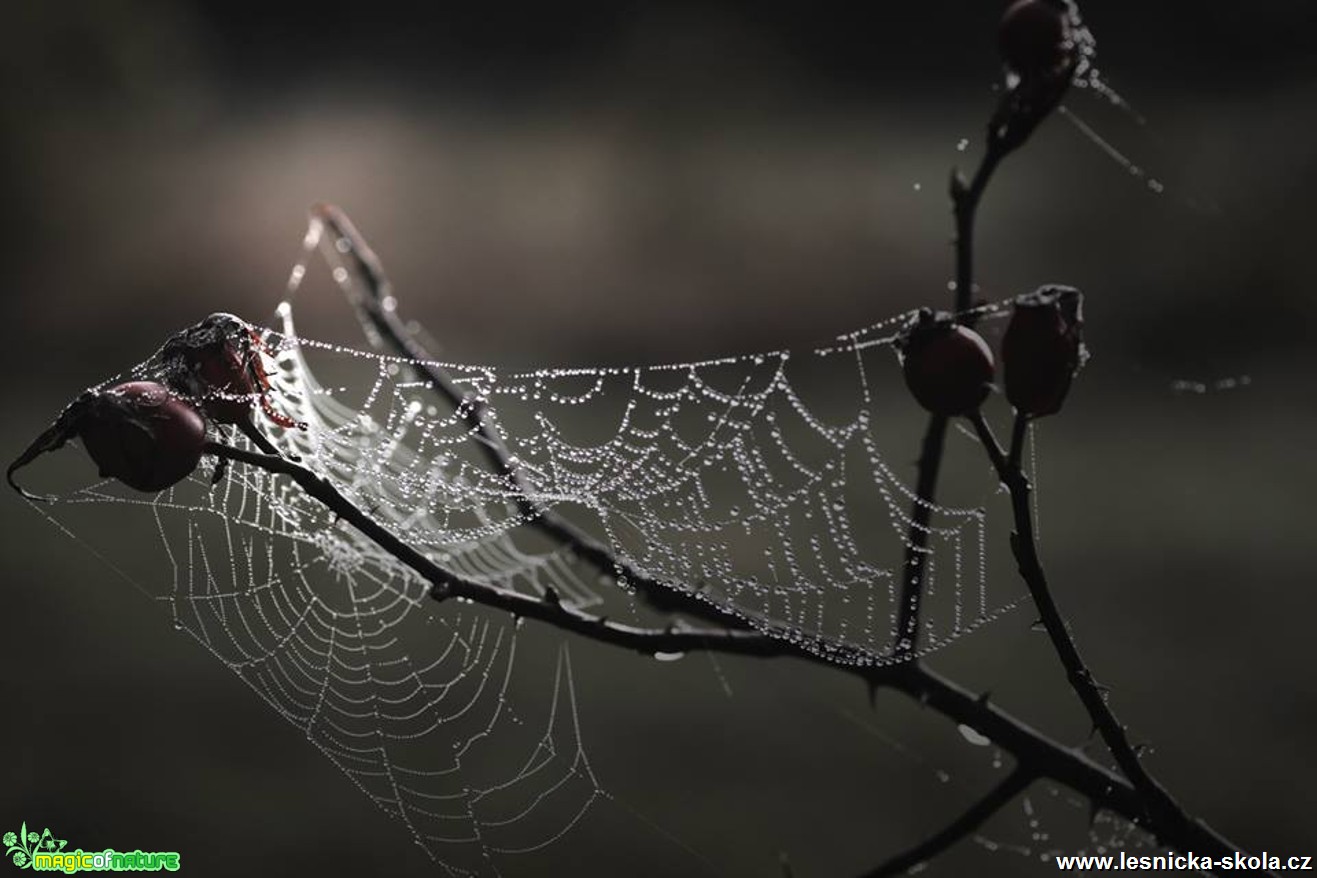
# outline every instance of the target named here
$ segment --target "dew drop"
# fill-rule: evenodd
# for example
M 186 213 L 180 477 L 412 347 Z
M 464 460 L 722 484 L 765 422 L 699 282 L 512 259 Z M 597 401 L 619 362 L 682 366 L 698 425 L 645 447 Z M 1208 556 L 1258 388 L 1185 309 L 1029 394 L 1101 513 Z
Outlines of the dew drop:
M 965 724 L 959 724 L 958 730 L 964 739 L 971 744 L 975 746 L 987 746 L 991 744 L 991 740 L 970 726 Z

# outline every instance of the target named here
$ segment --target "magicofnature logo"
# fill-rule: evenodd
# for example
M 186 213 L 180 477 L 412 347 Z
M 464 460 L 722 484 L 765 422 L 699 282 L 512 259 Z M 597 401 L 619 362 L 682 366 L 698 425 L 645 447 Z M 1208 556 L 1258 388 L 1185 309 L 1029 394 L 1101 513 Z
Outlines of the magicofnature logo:
M 40 871 L 55 871 L 71 874 L 81 871 L 177 871 L 180 866 L 180 854 L 176 852 L 117 851 L 112 848 L 91 852 L 80 850 L 66 851 L 67 840 L 56 838 L 48 827 L 41 832 L 30 831 L 24 821 L 18 832 L 6 831 L 1 839 L 6 848 L 5 856 L 11 859 L 15 866 Z

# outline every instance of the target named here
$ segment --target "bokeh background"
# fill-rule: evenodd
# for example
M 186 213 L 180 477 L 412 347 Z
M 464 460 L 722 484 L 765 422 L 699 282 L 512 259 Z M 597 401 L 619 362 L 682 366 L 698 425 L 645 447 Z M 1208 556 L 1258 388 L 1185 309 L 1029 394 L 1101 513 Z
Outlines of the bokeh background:
M 307 204 L 326 199 L 345 206 L 389 265 L 404 310 L 441 342 L 445 358 L 517 366 L 666 361 L 811 344 L 917 305 L 944 303 L 950 270 L 948 168 L 973 162 L 998 73 L 992 38 L 999 2 L 842 5 L 623 4 L 431 7 L 70 0 L 7 4 L 0 36 L 5 338 L 0 348 L 8 407 L 0 443 L 11 458 L 80 389 L 139 360 L 172 331 L 218 309 L 268 321 L 299 246 Z M 1090 4 L 1102 72 L 1147 122 L 1078 93 L 1069 107 L 1166 186 L 1158 196 L 1063 119 L 1052 119 L 997 177 L 981 215 L 979 281 L 990 299 L 1060 280 L 1085 288 L 1093 359 L 1064 414 L 1044 424 L 1037 439 L 1044 557 L 1079 641 L 1156 771 L 1192 810 L 1252 850 L 1317 855 L 1317 689 L 1313 659 L 1314 331 L 1312 271 L 1316 14 L 1306 0 L 1250 4 Z M 178 849 L 189 874 L 431 874 L 434 865 L 327 762 L 144 598 L 12 495 L 3 515 L 0 764 L 0 825 L 48 826 L 75 845 Z M 783 853 L 797 876 L 853 875 L 940 825 L 1002 771 L 941 719 L 887 694 L 872 707 L 853 681 L 787 663 L 693 659 L 669 665 L 574 644 L 583 733 L 598 776 L 623 804 L 608 804 L 540 858 L 504 862 L 505 874 L 780 875 Z M 1070 742 L 1088 729 L 1026 608 L 935 656 L 932 663 Z M 1051 869 L 969 841 L 931 866 L 931 874 L 1042 875 Z M 301 302 L 318 334 L 353 339 L 349 309 L 329 296 Z M 1038 794 L 1050 831 L 1082 841 L 1082 811 Z M 908 410 L 888 433 L 895 461 L 915 459 L 919 424 Z M 986 833 L 1008 841 L 1030 831 L 1016 807 Z M 137 535 L 104 530 L 127 553 Z

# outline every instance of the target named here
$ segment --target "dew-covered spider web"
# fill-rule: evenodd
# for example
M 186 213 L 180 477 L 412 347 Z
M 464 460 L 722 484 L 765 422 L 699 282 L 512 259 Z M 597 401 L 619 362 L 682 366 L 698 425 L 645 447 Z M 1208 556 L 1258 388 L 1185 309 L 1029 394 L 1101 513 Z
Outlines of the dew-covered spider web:
M 313 473 L 429 561 L 466 579 L 635 625 L 696 624 L 651 609 L 637 592 L 637 577 L 834 661 L 880 665 L 894 661 L 914 496 L 912 436 L 923 419 L 902 386 L 895 340 L 912 315 L 899 314 L 810 351 L 779 351 L 678 364 L 505 371 L 494 366 L 431 363 L 302 338 L 287 300 L 274 327 L 261 328 L 271 407 L 305 426 L 284 429 L 258 413 L 257 426 L 284 458 Z M 430 582 L 288 479 L 256 466 L 207 458 L 189 479 L 157 496 L 143 496 L 106 479 L 69 488 L 57 510 L 115 506 L 117 526 L 153 537 L 155 550 L 136 552 L 120 566 L 165 606 L 175 621 L 295 726 L 451 874 L 495 873 L 501 857 L 537 851 L 566 834 L 606 792 L 590 766 L 566 647 L 525 655 L 520 620 L 467 602 L 430 600 Z M 930 507 L 919 654 L 942 647 L 1009 611 L 1024 598 L 1012 579 L 988 575 L 989 502 L 999 487 L 974 455 L 978 477 L 964 495 Z M 608 551 L 609 565 L 536 526 L 550 516 L 567 523 Z M 433 369 L 442 369 L 466 400 L 455 408 L 435 392 Z M 250 452 L 259 450 L 234 428 L 211 425 L 213 438 Z M 990 335 L 1002 308 L 983 305 L 976 316 Z M 130 371 L 137 378 L 159 374 L 160 360 L 153 357 Z M 332 276 L 349 288 L 359 281 L 338 265 Z M 345 238 L 328 242 L 332 254 L 360 246 Z M 488 452 L 496 443 L 508 471 L 492 466 Z M 292 273 L 294 289 L 308 272 L 306 260 Z M 325 231 L 314 224 L 307 253 Z
M 1042 783 L 1023 795 L 993 821 L 992 828 L 976 832 L 969 837 L 983 851 L 1016 861 L 1011 867 L 1013 874 L 1024 874 L 1029 866 L 1041 874 L 1053 874 L 1057 869 L 1058 859 L 1091 857 L 1134 858 L 1165 856 L 1172 851 L 1162 845 L 1146 830 L 1118 815 L 1105 811 L 1094 812 L 1089 802 L 1052 783 Z

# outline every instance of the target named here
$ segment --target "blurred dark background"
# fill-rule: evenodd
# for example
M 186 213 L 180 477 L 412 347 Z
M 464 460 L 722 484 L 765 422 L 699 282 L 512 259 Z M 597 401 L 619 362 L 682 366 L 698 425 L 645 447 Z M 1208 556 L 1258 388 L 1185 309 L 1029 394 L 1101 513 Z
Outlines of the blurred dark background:
M 80 389 L 141 359 L 172 331 L 218 309 L 268 322 L 301 239 L 306 205 L 324 199 L 345 206 L 389 266 L 404 310 L 441 341 L 445 358 L 513 366 L 674 360 L 813 343 L 920 304 L 944 302 L 950 269 L 947 170 L 974 161 L 997 73 L 993 34 L 1002 3 L 566 5 L 228 4 L 73 0 L 7 4 L 0 34 L 5 342 L 0 349 L 11 407 L 2 440 L 11 458 Z M 1311 269 L 1316 8 L 1305 0 L 1254 4 L 1175 2 L 1085 6 L 1106 79 L 1148 122 L 1077 92 L 1069 108 L 1167 187 L 1157 195 L 1058 117 L 998 174 L 981 215 L 979 280 L 990 299 L 1060 280 L 1085 288 L 1093 359 L 1069 407 L 1039 434 L 1044 553 L 1079 640 L 1158 772 L 1195 812 L 1251 849 L 1317 854 L 1316 690 L 1311 649 L 1315 326 Z M 177 848 L 189 874 L 427 874 L 434 866 L 325 760 L 142 597 L 12 495 L 4 504 L 0 825 L 48 826 L 74 844 Z M 731 699 L 705 659 L 663 665 L 574 646 L 584 734 L 602 783 L 628 805 L 608 804 L 539 860 L 508 860 L 504 873 L 777 875 L 782 851 L 802 878 L 854 874 L 938 825 L 986 784 L 993 768 L 944 722 L 890 696 L 871 709 L 855 684 L 788 664 L 722 661 Z M 1068 742 L 1083 739 L 1086 726 L 1026 608 L 932 660 Z M 1039 863 L 967 842 L 932 868 L 933 874 L 1044 874 Z M 301 302 L 315 334 L 353 339 L 348 309 L 330 296 Z M 1244 376 L 1247 387 L 1197 394 L 1176 386 Z M 912 421 L 888 453 L 913 461 L 918 430 Z

